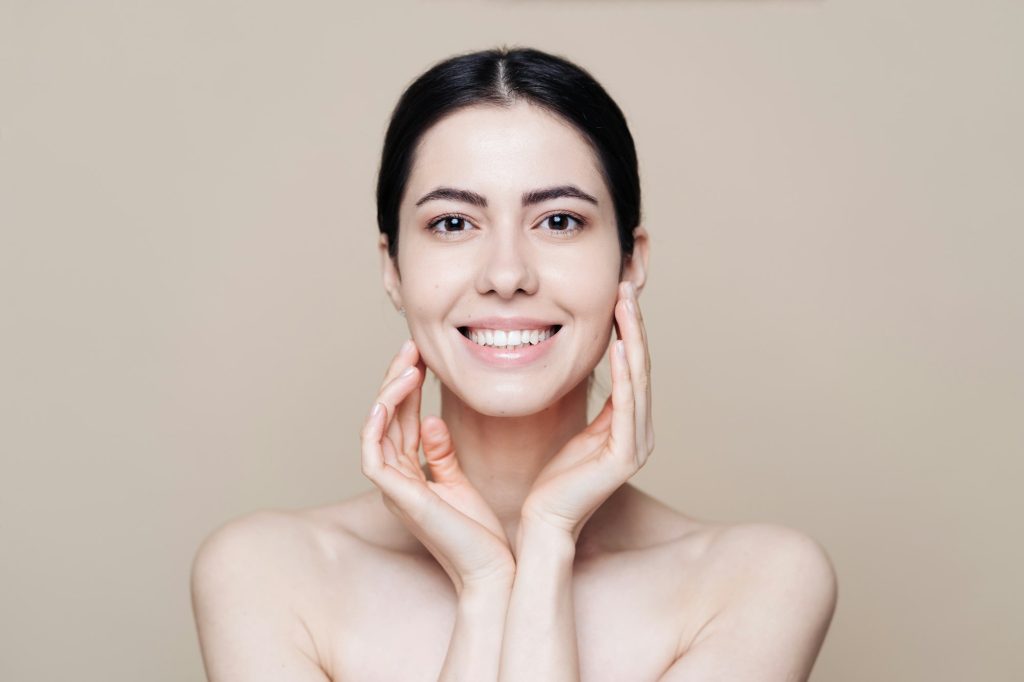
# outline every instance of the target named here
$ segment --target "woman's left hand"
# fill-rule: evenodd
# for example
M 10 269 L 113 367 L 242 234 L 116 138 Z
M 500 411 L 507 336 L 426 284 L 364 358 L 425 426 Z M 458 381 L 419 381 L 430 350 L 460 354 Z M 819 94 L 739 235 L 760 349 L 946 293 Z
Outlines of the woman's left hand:
M 523 522 L 541 521 L 570 533 L 575 543 L 589 518 L 611 494 L 636 473 L 646 462 L 654 447 L 654 435 L 651 417 L 650 360 L 646 334 L 632 282 L 619 284 L 619 298 L 614 309 L 620 339 L 613 342 L 609 350 L 612 380 L 612 391 L 602 410 L 586 428 L 570 440 L 548 463 L 538 476 L 524 502 L 521 512 Z

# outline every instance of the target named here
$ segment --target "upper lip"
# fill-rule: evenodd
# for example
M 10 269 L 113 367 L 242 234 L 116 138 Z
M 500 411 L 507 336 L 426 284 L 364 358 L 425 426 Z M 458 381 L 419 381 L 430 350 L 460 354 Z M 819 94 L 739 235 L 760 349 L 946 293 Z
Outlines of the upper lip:
M 510 331 L 521 330 L 543 329 L 554 326 L 561 326 L 554 322 L 519 316 L 511 317 L 481 317 L 466 321 L 456 326 L 465 327 Z

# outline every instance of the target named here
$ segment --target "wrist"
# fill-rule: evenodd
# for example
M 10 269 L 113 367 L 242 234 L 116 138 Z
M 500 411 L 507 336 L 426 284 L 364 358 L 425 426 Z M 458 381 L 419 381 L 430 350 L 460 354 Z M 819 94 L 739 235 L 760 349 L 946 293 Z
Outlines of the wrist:
M 483 594 L 500 593 L 506 590 L 511 590 L 515 580 L 516 568 L 515 558 L 509 548 L 507 560 L 500 563 L 500 565 L 490 566 L 476 571 L 471 575 L 460 576 L 456 584 L 459 596 L 467 591 L 477 594 Z
M 485 608 L 497 602 L 507 604 L 514 585 L 514 575 L 507 577 L 497 577 L 464 583 L 458 594 L 458 603 L 460 608 L 473 611 L 478 608 Z
M 518 527 L 516 548 L 517 552 L 517 561 L 525 554 L 539 553 L 544 556 L 557 559 L 562 558 L 573 558 L 576 550 L 576 540 L 571 531 L 559 527 L 542 519 L 530 516 L 523 516 Z

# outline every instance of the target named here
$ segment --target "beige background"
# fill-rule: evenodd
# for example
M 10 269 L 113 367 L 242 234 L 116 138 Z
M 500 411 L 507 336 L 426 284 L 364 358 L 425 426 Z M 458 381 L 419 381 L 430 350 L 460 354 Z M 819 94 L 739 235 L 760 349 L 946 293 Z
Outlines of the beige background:
M 202 670 L 189 607 L 188 570 L 195 547 L 214 526 L 251 510 L 324 504 L 369 489 L 358 468 L 358 431 L 388 361 L 404 337 L 404 326 L 382 292 L 375 249 L 374 179 L 387 115 L 404 86 L 432 62 L 457 52 L 505 44 L 534 46 L 565 55 L 591 70 L 625 109 L 639 149 L 647 225 L 653 239 L 650 283 L 641 301 L 650 330 L 658 449 L 636 483 L 692 516 L 725 521 L 772 521 L 802 529 L 827 547 L 840 575 L 840 603 L 813 680 L 1022 680 L 1021 495 L 1024 409 L 1022 239 L 1024 3 L 935 1 L 415 2 L 364 4 L 333 2 L 0 2 L 0 7 L 0 384 L 2 424 L 0 487 L 0 677 L 4 680 L 201 680 Z

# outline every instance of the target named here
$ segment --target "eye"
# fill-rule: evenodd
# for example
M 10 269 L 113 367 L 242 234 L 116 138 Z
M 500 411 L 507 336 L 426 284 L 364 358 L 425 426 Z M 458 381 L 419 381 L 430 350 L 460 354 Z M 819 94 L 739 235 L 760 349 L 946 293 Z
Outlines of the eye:
M 546 217 L 542 220 L 540 224 L 549 223 L 549 230 L 559 235 L 571 235 L 576 233 L 583 229 L 586 224 L 586 220 L 573 214 L 563 212 L 553 214 Z
M 427 229 L 442 238 L 449 239 L 461 232 L 468 231 L 473 224 L 463 216 L 458 214 L 450 214 L 439 217 L 428 224 Z

